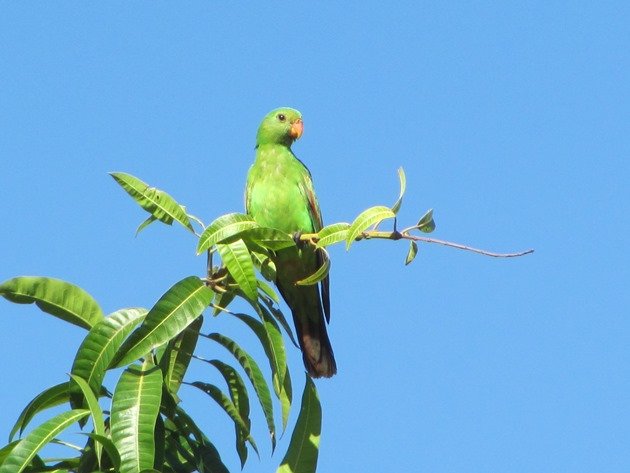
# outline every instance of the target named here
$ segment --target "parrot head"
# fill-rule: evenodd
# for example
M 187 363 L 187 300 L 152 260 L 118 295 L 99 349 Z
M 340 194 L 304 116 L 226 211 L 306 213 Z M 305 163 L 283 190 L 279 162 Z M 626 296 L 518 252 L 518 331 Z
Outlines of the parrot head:
M 303 125 L 301 113 L 295 109 L 284 107 L 273 110 L 268 113 L 263 120 L 258 130 L 257 137 L 257 145 L 268 144 L 283 144 L 289 146 L 296 140 L 300 138 L 303 132 Z

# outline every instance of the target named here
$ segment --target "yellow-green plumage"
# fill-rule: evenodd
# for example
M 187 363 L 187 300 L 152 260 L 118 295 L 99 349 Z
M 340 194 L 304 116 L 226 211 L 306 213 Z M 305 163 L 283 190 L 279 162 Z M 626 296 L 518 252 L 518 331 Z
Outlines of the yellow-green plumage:
M 304 165 L 291 151 L 291 145 L 302 133 L 301 115 L 296 109 L 282 108 L 270 112 L 263 120 L 258 130 L 256 148 L 256 159 L 248 174 L 246 190 L 246 210 L 260 225 L 279 229 L 291 234 L 318 232 L 322 226 L 322 220 L 310 173 Z M 292 313 L 306 369 L 312 377 L 330 377 L 336 373 L 336 364 L 326 329 L 326 322 L 329 318 L 329 304 L 328 277 L 321 284 L 321 295 L 319 285 L 297 286 L 295 282 L 314 273 L 322 263 L 323 254 L 302 243 L 298 248 L 278 251 L 274 258 L 277 276 L 276 284 Z

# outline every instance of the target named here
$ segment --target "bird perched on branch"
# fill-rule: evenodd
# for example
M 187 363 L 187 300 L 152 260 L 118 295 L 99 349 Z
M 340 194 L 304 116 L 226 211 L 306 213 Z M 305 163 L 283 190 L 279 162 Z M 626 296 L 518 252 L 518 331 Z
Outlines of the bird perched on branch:
M 246 212 L 261 226 L 276 228 L 293 235 L 318 232 L 322 227 L 322 218 L 309 169 L 292 153 L 291 146 L 304 133 L 301 112 L 290 108 L 279 108 L 266 115 L 259 127 L 256 140 L 256 154 L 255 161 L 248 173 L 245 197 Z M 299 241 L 296 248 L 290 248 L 277 251 L 273 259 L 276 269 L 276 285 L 291 310 L 306 370 L 313 377 L 332 377 L 337 370 L 331 344 L 326 329 L 326 323 L 330 320 L 329 279 L 327 275 L 318 285 L 296 286 L 296 282 L 313 274 L 324 263 L 325 253 Z

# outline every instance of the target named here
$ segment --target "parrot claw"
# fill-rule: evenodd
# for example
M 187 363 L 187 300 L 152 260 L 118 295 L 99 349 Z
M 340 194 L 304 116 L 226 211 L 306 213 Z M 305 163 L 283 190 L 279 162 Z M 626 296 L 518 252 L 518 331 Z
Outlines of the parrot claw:
M 296 246 L 300 246 L 302 242 L 301 241 L 301 237 L 303 233 L 304 232 L 298 231 L 294 233 L 292 237 L 296 245 Z

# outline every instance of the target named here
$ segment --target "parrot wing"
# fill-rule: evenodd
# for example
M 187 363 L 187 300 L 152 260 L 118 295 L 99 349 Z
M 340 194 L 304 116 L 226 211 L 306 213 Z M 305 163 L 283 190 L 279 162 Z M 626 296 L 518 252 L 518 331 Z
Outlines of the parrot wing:
M 305 165 L 306 172 L 301 187 L 301 192 L 305 197 L 308 204 L 308 211 L 314 232 L 319 232 L 323 226 L 323 222 L 319 205 L 314 189 L 311 176 Z M 326 321 L 330 323 L 330 309 L 329 274 L 320 283 L 322 305 L 324 310 Z M 323 249 L 316 250 L 317 262 L 317 269 L 326 263 L 327 257 Z

